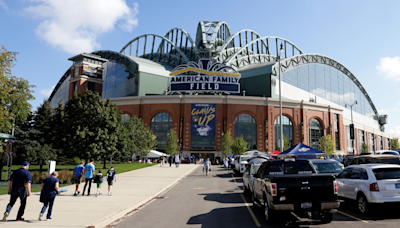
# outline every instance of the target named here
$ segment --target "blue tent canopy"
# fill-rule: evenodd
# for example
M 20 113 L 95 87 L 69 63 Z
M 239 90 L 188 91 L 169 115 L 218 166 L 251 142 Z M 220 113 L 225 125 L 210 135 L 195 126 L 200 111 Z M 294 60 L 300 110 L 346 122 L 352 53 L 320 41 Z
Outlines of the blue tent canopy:
M 395 149 L 397 150 L 393 150 L 399 152 L 400 154 L 400 149 Z
M 316 149 L 310 147 L 304 144 L 300 143 L 283 152 L 278 155 L 325 155 L 325 152 L 320 151 Z

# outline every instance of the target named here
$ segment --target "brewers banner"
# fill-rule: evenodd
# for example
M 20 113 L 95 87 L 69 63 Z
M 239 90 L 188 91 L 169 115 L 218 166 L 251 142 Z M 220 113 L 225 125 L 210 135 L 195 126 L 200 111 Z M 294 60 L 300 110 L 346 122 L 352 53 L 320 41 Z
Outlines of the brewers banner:
M 214 104 L 192 104 L 191 107 L 191 135 L 210 136 L 215 135 L 216 117 L 216 105 Z
M 240 93 L 240 86 L 239 81 L 241 75 L 233 68 L 229 66 L 224 65 L 218 62 L 214 63 L 209 59 L 200 59 L 198 63 L 192 61 L 186 64 L 177 66 L 170 74 L 171 78 L 170 87 L 170 92 L 215 92 Z

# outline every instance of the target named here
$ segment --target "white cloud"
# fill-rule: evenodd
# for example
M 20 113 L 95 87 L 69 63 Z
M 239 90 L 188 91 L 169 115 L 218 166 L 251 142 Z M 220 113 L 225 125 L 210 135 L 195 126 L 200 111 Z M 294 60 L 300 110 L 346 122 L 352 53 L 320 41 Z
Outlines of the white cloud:
M 384 75 L 385 78 L 388 79 L 392 79 L 395 81 L 400 81 L 400 57 L 392 57 L 394 58 L 387 57 L 383 57 L 385 58 L 380 58 L 380 63 L 376 68 L 379 74 Z
M 8 10 L 8 7 L 4 0 L 0 0 L 0 8 L 3 8 L 4 10 Z
M 49 97 L 54 89 L 55 87 L 56 86 L 52 86 L 52 87 L 48 89 L 44 89 L 40 90 L 40 93 L 45 96 Z
M 129 32 L 138 25 L 138 21 L 137 17 L 139 4 L 133 3 L 132 9 L 126 4 L 126 0 L 70 0 L 66 1 L 54 0 L 31 0 L 37 4 L 24 9 L 24 13 L 35 18 L 43 20 L 36 29 L 36 34 L 54 47 L 59 47 L 63 50 L 69 53 L 74 54 L 85 52 L 90 52 L 100 48 L 101 45 L 96 41 L 98 36 L 114 29 L 115 25 L 117 25 L 126 32 Z
M 395 127 L 395 129 L 391 129 L 389 130 L 389 134 L 390 134 L 396 137 L 400 137 L 400 126 L 396 126 L 398 127 Z
M 381 109 L 379 110 L 378 111 L 379 115 L 384 115 L 389 113 L 389 110 L 385 109 Z

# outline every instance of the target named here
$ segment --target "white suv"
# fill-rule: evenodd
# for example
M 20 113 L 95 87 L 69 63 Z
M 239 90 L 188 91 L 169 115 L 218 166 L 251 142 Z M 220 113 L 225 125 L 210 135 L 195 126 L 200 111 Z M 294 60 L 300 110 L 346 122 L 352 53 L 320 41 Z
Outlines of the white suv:
M 362 214 L 367 212 L 372 208 L 371 203 L 377 203 L 381 204 L 386 203 L 400 203 L 400 165 L 384 164 L 367 164 L 363 165 L 351 165 L 347 167 L 337 176 L 338 190 L 338 196 L 348 199 L 357 200 L 357 205 L 358 209 Z

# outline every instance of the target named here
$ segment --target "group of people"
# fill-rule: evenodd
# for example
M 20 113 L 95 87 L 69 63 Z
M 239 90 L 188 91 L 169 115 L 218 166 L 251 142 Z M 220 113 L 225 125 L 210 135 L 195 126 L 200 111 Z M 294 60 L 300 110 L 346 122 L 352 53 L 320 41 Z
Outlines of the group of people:
M 172 163 L 175 163 L 176 168 L 178 168 L 180 163 L 181 163 L 181 159 L 180 155 L 172 155 L 168 157 L 168 161 L 170 168 L 172 165 Z
M 28 171 L 30 163 L 26 161 L 22 163 L 21 168 L 14 171 L 8 181 L 8 194 L 10 194 L 10 200 L 4 213 L 2 221 L 6 222 L 12 208 L 16 202 L 19 197 L 21 203 L 17 214 L 16 221 L 24 221 L 23 215 L 26 207 L 27 199 L 31 194 L 32 174 Z M 101 195 L 101 185 L 103 181 L 103 176 L 101 168 L 95 176 L 95 172 L 94 159 L 92 158 L 89 163 L 85 165 L 83 161 L 78 165 L 75 168 L 73 172 L 73 180 L 76 185 L 74 196 L 80 195 L 79 184 L 81 183 L 83 175 L 85 176 L 85 184 L 82 195 L 83 197 L 88 184 L 88 192 L 87 196 L 90 196 L 91 184 L 93 180 L 97 185 L 96 197 Z M 47 222 L 51 220 L 52 211 L 56 195 L 60 193 L 59 185 L 58 172 L 54 171 L 50 176 L 45 179 L 41 185 L 40 202 L 42 202 L 43 206 L 39 214 L 39 219 L 40 222 L 47 209 L 47 216 L 46 214 Z M 113 183 L 116 179 L 116 172 L 113 166 L 107 173 L 108 195 L 111 196 Z
M 90 196 L 91 187 L 91 183 L 93 182 L 97 184 L 97 186 L 96 197 L 102 195 L 101 190 L 101 185 L 103 181 L 103 173 L 101 169 L 100 168 L 98 172 L 95 176 L 95 172 L 94 159 L 92 158 L 89 163 L 85 165 L 83 161 L 78 165 L 74 168 L 73 175 L 73 180 L 76 185 L 74 196 L 76 196 L 80 194 L 79 187 L 79 185 L 82 181 L 83 174 L 85 177 L 85 184 L 83 189 L 82 196 L 86 195 L 85 194 L 86 188 L 88 185 L 88 192 L 87 196 Z M 113 166 L 112 168 L 111 166 L 110 170 L 108 170 L 106 175 L 108 184 L 108 195 L 111 196 L 112 194 L 112 190 L 113 182 L 115 181 L 116 183 L 116 175 L 115 177 L 116 172 Z
M 234 169 L 235 165 L 235 163 L 233 162 L 235 162 L 233 157 L 228 157 L 226 158 L 225 158 L 223 162 L 224 166 L 224 168 L 228 170 L 229 168 Z

